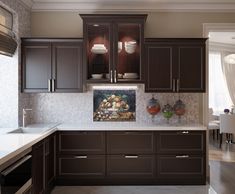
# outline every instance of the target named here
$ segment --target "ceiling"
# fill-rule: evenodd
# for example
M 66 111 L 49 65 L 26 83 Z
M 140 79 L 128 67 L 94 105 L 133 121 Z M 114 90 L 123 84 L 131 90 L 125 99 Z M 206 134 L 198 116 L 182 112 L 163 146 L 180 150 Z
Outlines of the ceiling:
M 235 0 L 115 0 L 57 0 L 19 0 L 29 7 L 32 11 L 57 10 L 66 10 L 89 11 L 114 11 L 112 10 L 119 11 L 193 11 L 230 12 L 235 12 Z
M 226 44 L 235 45 L 235 32 L 210 32 L 209 35 L 209 41 L 213 42 L 218 43 Z

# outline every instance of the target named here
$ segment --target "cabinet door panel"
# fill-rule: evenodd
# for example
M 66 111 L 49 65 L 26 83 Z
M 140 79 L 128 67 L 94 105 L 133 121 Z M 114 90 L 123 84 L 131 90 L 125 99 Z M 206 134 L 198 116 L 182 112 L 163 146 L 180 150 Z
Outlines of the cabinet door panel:
M 26 93 L 28 91 L 31 92 L 48 92 L 48 79 L 51 79 L 51 48 L 50 43 L 33 43 L 29 44 L 23 45 L 22 59 L 23 67 L 23 89 Z
M 103 178 L 105 174 L 105 156 L 99 155 L 101 156 L 93 155 L 82 155 L 78 156 L 59 156 L 58 167 L 59 173 L 58 171 L 59 176 L 63 176 L 81 178 Z
M 147 74 L 146 79 L 145 91 L 148 92 L 158 92 L 156 91 L 163 92 L 171 92 L 173 91 L 173 87 L 172 82 L 173 82 L 172 75 L 173 51 L 173 47 L 169 46 L 162 46 L 155 44 L 151 45 L 147 45 L 146 48 L 146 62 L 147 67 L 146 74 Z
M 56 174 L 56 143 L 56 136 L 57 135 L 53 134 L 52 135 L 48 137 L 45 141 L 45 184 L 47 191 L 51 191 L 49 190 L 52 189 L 54 182 Z
M 62 92 L 75 92 L 82 91 L 82 52 L 83 46 L 82 42 L 78 43 L 68 43 L 64 42 L 66 43 L 57 43 L 53 44 L 54 57 L 53 70 L 54 70 L 53 77 L 55 80 L 55 91 Z
M 105 152 L 105 136 L 104 132 L 63 132 L 59 133 L 59 152 L 65 154 L 104 154 Z
M 196 153 L 200 154 L 205 152 L 205 141 L 206 135 L 205 137 L 205 132 L 179 131 L 174 131 L 170 132 L 159 132 L 157 136 L 158 150 L 158 152 L 163 153 Z
M 107 153 L 110 154 L 133 154 L 140 153 L 138 154 L 153 153 L 154 151 L 154 136 L 152 132 L 108 132 L 107 135 Z
M 40 194 L 44 192 L 45 186 L 44 181 L 45 173 L 44 175 L 45 170 L 44 159 L 44 141 L 43 141 L 33 146 L 32 157 L 32 179 L 33 189 L 33 193 L 36 193 Z
M 142 178 L 153 178 L 155 174 L 155 160 L 154 155 L 140 155 L 136 156 L 132 155 L 128 156 L 129 155 L 110 155 L 108 156 L 107 157 L 107 176 L 111 178 L 124 178 L 122 179 L 129 178 L 137 178 L 135 179 Z
M 179 61 L 178 59 L 179 65 L 178 77 L 179 79 L 179 91 L 184 92 L 193 92 L 193 91 L 197 92 L 201 91 L 201 92 L 205 91 L 205 50 L 204 46 L 179 46 L 178 50 L 179 54 Z
M 167 183 L 167 178 L 168 179 L 172 181 L 174 179 L 176 184 L 179 179 L 186 179 L 184 180 L 191 179 L 201 179 L 203 183 L 205 176 L 205 157 L 204 155 L 200 156 L 180 155 L 162 155 L 158 156 L 158 162 L 157 166 L 158 166 L 157 170 L 158 174 L 158 178 L 166 180 L 165 183 Z

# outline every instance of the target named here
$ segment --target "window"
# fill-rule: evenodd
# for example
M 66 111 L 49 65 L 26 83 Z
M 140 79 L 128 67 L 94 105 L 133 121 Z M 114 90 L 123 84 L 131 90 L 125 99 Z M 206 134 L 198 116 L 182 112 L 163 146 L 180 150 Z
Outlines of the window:
M 225 108 L 229 108 L 230 109 L 232 105 L 232 101 L 231 101 L 226 83 L 223 73 L 222 69 L 221 60 L 221 53 L 219 52 L 210 52 L 209 55 L 209 107 L 212 108 L 214 113 L 217 114 L 222 113 Z

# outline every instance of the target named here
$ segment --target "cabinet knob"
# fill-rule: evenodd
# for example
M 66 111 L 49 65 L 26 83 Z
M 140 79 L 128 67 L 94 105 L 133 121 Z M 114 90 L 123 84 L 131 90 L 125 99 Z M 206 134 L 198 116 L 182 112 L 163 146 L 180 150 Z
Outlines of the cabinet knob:
M 189 131 L 182 131 L 182 134 L 189 134 Z

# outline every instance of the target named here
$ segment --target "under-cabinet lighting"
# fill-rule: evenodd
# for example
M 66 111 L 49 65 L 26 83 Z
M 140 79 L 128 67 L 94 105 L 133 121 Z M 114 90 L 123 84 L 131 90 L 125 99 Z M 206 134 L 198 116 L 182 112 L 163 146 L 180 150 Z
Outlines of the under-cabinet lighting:
M 135 85 L 131 86 L 121 86 L 115 85 L 111 86 L 110 84 L 110 86 L 106 85 L 98 85 L 100 86 L 95 85 L 97 86 L 92 86 L 93 89 L 97 89 L 108 90 L 117 90 L 115 89 L 120 90 L 134 90 L 132 89 L 137 90 L 138 88 L 139 87 Z

